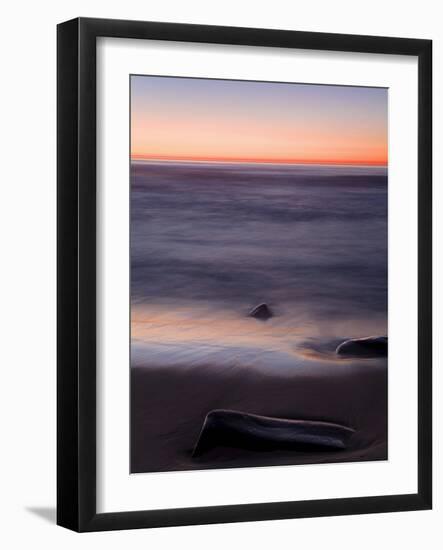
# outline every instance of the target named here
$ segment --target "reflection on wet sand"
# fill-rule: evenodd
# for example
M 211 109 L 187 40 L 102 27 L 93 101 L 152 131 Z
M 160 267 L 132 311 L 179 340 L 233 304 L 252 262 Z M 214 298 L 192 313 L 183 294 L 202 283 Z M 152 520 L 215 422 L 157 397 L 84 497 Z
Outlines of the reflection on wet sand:
M 215 313 L 208 308 L 182 307 L 170 312 L 167 307 L 150 308 L 146 306 L 135 305 L 132 309 L 131 322 L 131 336 L 133 344 L 133 365 L 142 364 L 148 365 L 154 356 L 157 364 L 176 364 L 190 362 L 206 362 L 210 358 L 220 363 L 235 360 L 240 363 L 265 363 L 272 359 L 274 371 L 278 371 L 278 366 L 291 365 L 301 367 L 305 362 L 354 363 L 358 361 L 337 356 L 335 352 L 337 345 L 347 339 L 379 331 L 384 326 L 379 320 L 336 323 L 332 327 L 317 325 L 315 331 L 312 322 L 300 326 L 296 318 L 279 314 L 265 322 L 261 322 L 244 314 L 241 316 L 232 312 L 219 312 Z

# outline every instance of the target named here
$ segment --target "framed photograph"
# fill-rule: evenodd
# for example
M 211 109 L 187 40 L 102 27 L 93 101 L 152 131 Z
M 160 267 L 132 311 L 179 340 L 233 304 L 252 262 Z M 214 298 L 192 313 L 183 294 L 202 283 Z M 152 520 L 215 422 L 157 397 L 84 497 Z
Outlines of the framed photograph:
M 77 531 L 90 531 L 430 509 L 432 504 L 431 137 L 432 45 L 430 40 L 80 18 L 58 25 L 58 524 Z

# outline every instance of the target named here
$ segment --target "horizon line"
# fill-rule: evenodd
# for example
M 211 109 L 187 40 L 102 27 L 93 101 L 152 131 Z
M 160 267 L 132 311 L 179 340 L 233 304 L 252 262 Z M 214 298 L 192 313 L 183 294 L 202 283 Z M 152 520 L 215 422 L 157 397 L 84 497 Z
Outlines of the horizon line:
M 315 160 L 307 159 L 267 159 L 245 158 L 241 159 L 237 158 L 194 157 L 177 157 L 155 156 L 132 154 L 129 156 L 131 161 L 184 162 L 216 163 L 235 164 L 269 164 L 292 165 L 320 165 L 363 166 L 388 167 L 388 161 L 372 161 L 360 159 L 355 161 L 351 160 L 347 161 L 326 159 Z

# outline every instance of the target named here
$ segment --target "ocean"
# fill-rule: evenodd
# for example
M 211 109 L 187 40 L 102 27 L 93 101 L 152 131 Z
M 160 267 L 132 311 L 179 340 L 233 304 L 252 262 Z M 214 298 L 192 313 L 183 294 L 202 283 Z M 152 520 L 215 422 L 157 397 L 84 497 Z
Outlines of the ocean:
M 241 331 L 248 333 L 251 326 L 261 333 L 276 333 L 272 348 L 277 348 L 283 332 L 302 334 L 308 338 L 322 336 L 329 338 L 386 334 L 387 327 L 387 168 L 370 167 L 152 162 L 134 162 L 132 166 L 131 189 L 131 295 L 134 325 L 143 314 L 158 318 L 160 325 L 171 324 L 170 331 L 163 336 L 172 343 L 192 344 L 192 334 L 197 342 L 218 345 L 222 339 L 229 347 L 229 322 L 232 326 L 232 346 L 238 341 Z M 252 322 L 247 316 L 252 307 L 265 302 L 276 316 L 268 323 Z M 179 337 L 180 327 L 186 320 L 197 325 L 195 329 L 187 328 L 188 339 Z M 154 338 L 145 330 L 145 340 L 162 345 L 162 337 L 152 325 Z M 197 327 L 203 326 L 208 334 L 207 342 Z
M 228 408 L 291 418 L 317 418 L 345 422 L 362 427 L 348 460 L 386 458 L 386 359 L 345 360 L 336 356 L 335 347 L 345 339 L 387 334 L 387 168 L 381 167 L 134 161 L 131 165 L 131 363 L 133 379 L 131 465 L 132 472 L 244 466 L 253 464 L 268 465 L 271 457 L 227 453 L 215 454 L 208 462 L 192 460 L 189 455 L 207 412 L 214 408 Z M 343 455 L 293 456 L 283 454 L 272 457 L 273 463 L 300 463 L 344 460 Z M 274 316 L 265 322 L 248 316 L 250 310 L 265 302 Z M 303 387 L 316 388 L 318 399 L 307 398 Z M 363 379 L 366 393 L 359 387 Z

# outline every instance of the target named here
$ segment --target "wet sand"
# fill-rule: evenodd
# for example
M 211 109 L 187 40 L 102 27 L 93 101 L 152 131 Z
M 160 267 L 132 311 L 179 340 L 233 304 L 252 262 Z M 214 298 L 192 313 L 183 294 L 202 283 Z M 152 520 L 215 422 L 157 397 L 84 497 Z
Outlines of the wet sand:
M 328 373 L 318 371 L 308 374 L 295 368 L 293 374 L 266 371 L 234 365 L 220 367 L 213 365 L 154 367 L 135 366 L 131 370 L 131 473 L 267 466 L 376 460 L 387 460 L 387 360 L 364 360 L 357 363 L 330 364 Z M 261 451 L 219 446 L 196 458 L 191 455 L 207 412 L 218 408 L 231 409 L 268 416 L 273 416 L 291 419 L 307 419 L 334 422 L 348 426 L 356 430 L 346 450 L 301 452 L 276 449 Z

